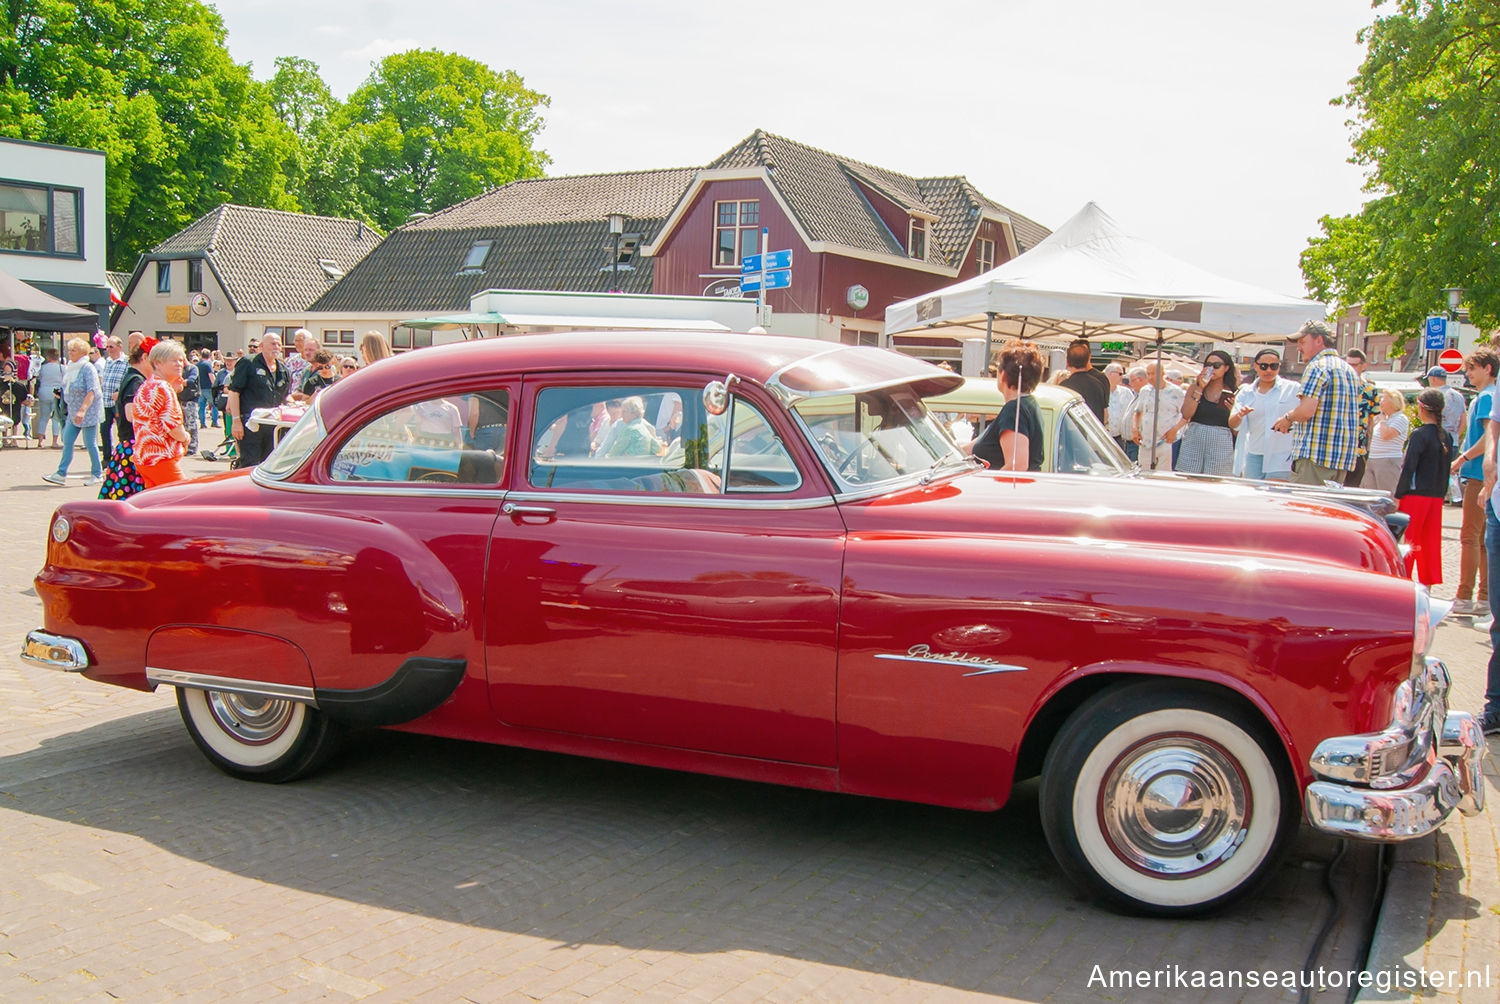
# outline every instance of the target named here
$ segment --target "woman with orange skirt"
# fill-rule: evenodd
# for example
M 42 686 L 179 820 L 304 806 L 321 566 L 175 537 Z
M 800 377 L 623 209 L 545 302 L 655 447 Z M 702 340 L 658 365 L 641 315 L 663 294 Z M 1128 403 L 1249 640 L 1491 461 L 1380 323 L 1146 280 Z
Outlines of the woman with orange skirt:
M 1418 396 L 1417 405 L 1420 426 L 1409 438 L 1399 479 L 1394 492 L 1400 510 L 1411 518 L 1404 540 L 1412 547 L 1407 559 L 1408 576 L 1415 570 L 1417 580 L 1430 587 L 1442 582 L 1441 538 L 1443 503 L 1447 491 L 1454 448 L 1452 437 L 1441 426 L 1444 398 L 1440 389 L 1427 389 Z
M 162 340 L 151 349 L 148 358 L 151 374 L 136 393 L 133 402 L 133 419 L 135 434 L 134 463 L 147 489 L 184 479 L 178 466 L 190 439 L 176 392 L 182 387 L 185 352 L 182 345 L 176 341 Z

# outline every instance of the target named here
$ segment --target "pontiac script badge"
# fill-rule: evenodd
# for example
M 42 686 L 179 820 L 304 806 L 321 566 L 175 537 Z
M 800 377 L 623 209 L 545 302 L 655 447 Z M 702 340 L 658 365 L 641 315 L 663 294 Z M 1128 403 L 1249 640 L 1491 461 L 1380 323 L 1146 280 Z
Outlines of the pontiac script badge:
M 1025 672 L 1028 667 L 1004 664 L 992 658 L 958 651 L 944 652 L 934 652 L 928 644 L 918 644 L 911 647 L 903 654 L 881 653 L 874 657 L 878 659 L 968 667 L 975 667 L 973 672 L 962 674 L 966 676 L 980 676 L 1000 673 Z

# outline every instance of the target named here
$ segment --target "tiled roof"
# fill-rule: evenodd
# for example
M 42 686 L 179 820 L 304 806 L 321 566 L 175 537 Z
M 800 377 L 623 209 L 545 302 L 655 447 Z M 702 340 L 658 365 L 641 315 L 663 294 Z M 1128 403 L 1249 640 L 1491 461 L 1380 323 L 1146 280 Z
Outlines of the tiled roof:
M 377 254 L 370 256 L 311 306 L 315 310 L 459 311 L 468 308 L 471 295 L 489 288 L 590 291 L 613 288 L 613 244 L 606 218 L 615 211 L 626 214 L 625 232 L 644 244 L 652 239 L 698 169 L 684 168 L 515 181 L 396 229 L 388 236 Z M 618 287 L 632 293 L 651 293 L 653 260 L 636 254 L 618 273 Z M 482 269 L 463 270 L 464 261 L 477 240 L 493 242 Z
M 122 295 L 129 283 L 132 275 L 130 272 L 106 271 L 106 278 L 111 289 L 118 295 Z
M 840 156 L 758 130 L 710 164 L 711 168 L 770 167 L 774 183 L 812 240 L 844 245 L 859 250 L 905 256 L 905 234 L 893 235 L 869 205 L 858 185 L 862 184 L 906 209 L 937 216 L 928 244 L 927 262 L 957 269 L 973 237 L 983 208 L 1010 216 L 1021 251 L 1031 248 L 1051 231 L 982 195 L 964 177 L 915 178 Z
M 300 313 L 382 242 L 378 233 L 359 221 L 224 204 L 162 242 L 147 255 L 145 261 L 201 256 L 210 262 L 236 313 Z

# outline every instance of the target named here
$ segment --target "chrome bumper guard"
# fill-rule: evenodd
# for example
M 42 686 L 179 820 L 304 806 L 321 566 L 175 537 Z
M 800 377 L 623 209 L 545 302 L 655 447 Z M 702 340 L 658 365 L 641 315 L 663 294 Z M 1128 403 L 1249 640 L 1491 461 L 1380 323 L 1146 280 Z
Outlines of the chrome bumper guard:
M 1450 678 L 1443 662 L 1428 656 L 1423 672 L 1398 687 L 1392 723 L 1383 732 L 1330 738 L 1319 744 L 1309 762 L 1316 779 L 1304 794 L 1307 817 L 1315 828 L 1349 837 L 1377 841 L 1396 841 L 1422 836 L 1435 830 L 1454 809 L 1471 816 L 1483 810 L 1485 794 L 1481 760 L 1485 746 L 1480 726 L 1471 714 L 1446 710 Z
M 88 668 L 90 663 L 86 649 L 80 640 L 39 630 L 29 631 L 20 651 L 21 660 L 34 665 L 66 672 L 80 672 Z

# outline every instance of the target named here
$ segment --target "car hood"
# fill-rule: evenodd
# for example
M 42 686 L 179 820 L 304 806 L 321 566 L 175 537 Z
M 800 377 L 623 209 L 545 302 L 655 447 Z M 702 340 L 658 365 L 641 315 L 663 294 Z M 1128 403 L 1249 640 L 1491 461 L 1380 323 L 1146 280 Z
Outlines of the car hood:
M 1393 537 L 1373 515 L 1326 501 L 1317 493 L 1274 493 L 1238 484 L 1190 482 L 1147 478 L 1083 478 L 1066 475 L 1016 475 L 977 470 L 947 481 L 843 505 L 846 524 L 851 533 L 917 533 L 991 535 L 1025 538 L 1077 538 L 1156 547 L 1219 552 L 1231 558 L 1257 556 L 1320 562 L 1399 575 L 1402 563 Z

